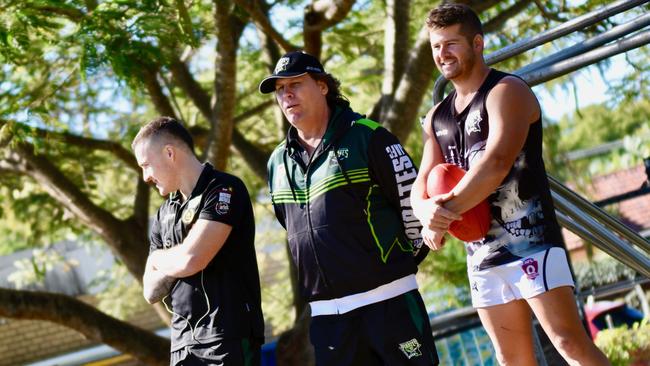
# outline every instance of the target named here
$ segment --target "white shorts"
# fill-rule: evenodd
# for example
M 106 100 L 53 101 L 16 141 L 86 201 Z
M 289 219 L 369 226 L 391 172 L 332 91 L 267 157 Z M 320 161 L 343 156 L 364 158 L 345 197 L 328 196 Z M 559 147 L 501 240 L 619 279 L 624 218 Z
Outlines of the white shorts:
M 472 271 L 472 266 L 468 264 L 468 276 L 471 289 L 472 303 L 473 307 L 480 308 L 503 304 L 520 299 L 528 299 L 558 287 L 567 286 L 574 287 L 574 283 L 568 263 L 565 249 L 557 247 L 553 247 L 546 250 L 538 252 L 519 260 L 499 266 L 477 271 Z

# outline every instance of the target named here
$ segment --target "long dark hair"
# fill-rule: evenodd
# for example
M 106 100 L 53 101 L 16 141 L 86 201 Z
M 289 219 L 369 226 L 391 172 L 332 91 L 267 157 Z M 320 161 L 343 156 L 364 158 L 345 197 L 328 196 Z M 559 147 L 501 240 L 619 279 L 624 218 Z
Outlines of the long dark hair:
M 332 109 L 337 106 L 346 107 L 350 104 L 349 100 L 341 93 L 340 86 L 340 81 L 332 75 L 328 73 L 308 73 L 312 78 L 317 81 L 321 81 L 325 82 L 328 88 L 328 93 L 326 94 L 326 98 L 328 105 Z

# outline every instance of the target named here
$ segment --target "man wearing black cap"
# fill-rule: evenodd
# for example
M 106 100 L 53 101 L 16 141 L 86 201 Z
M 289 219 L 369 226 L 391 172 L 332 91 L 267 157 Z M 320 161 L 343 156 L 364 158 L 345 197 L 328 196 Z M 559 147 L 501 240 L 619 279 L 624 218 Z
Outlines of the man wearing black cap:
M 273 152 L 268 164 L 270 190 L 276 216 L 287 231 L 292 258 L 297 266 L 302 295 L 310 302 L 311 316 L 310 338 L 314 346 L 317 365 L 437 365 L 438 360 L 427 314 L 415 278 L 417 264 L 427 255 L 420 236 L 421 225 L 413 215 L 409 197 L 411 186 L 417 174 L 414 164 L 395 136 L 378 124 L 352 111 L 346 98 L 340 94 L 339 81 L 325 71 L 317 59 L 303 52 L 290 52 L 278 61 L 273 74 L 262 81 L 259 87 L 261 93 L 275 93 L 278 104 L 291 125 L 286 138 Z

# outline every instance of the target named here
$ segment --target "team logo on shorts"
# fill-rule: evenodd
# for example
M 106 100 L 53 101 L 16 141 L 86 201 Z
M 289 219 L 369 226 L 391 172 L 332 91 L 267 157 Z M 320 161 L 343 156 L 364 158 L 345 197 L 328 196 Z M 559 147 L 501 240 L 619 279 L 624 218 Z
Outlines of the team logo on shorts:
M 526 274 L 529 280 L 533 280 L 537 277 L 539 276 L 538 267 L 538 263 L 535 259 L 531 258 L 527 258 L 523 263 L 522 268 L 523 270 Z
M 422 356 L 422 352 L 420 350 L 421 345 L 416 338 L 414 338 L 406 342 L 402 343 L 399 344 L 399 348 L 405 355 L 408 359 L 419 356 Z
M 228 213 L 230 207 L 231 197 L 231 188 L 225 188 L 227 189 L 222 189 L 218 194 L 218 201 L 215 208 L 217 213 L 221 215 Z

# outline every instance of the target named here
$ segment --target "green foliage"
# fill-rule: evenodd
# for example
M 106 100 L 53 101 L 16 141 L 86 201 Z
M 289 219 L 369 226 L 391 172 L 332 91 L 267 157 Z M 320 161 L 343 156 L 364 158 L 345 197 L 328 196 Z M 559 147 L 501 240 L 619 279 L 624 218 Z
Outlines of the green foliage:
M 419 282 L 423 297 L 428 305 L 437 308 L 447 308 L 465 306 L 469 305 L 469 286 L 467 277 L 466 260 L 466 252 L 464 247 L 464 243 L 446 234 L 446 243 L 442 250 L 430 252 L 427 257 L 419 266 Z
M 580 292 L 588 289 L 618 282 L 627 279 L 632 279 L 636 276 L 636 272 L 620 262 L 610 257 L 604 257 L 594 261 L 588 261 L 574 262 L 573 267 L 578 287 Z
M 1 180 L 5 185 L 0 188 L 0 234 L 3 238 L 3 244 L 0 248 L 0 255 L 5 255 L 20 250 L 62 240 L 69 236 L 79 232 L 80 227 L 76 224 L 56 202 L 37 185 L 29 181 L 24 181 L 16 177 Z
M 286 247 L 286 232 L 275 220 L 274 214 L 270 206 L 270 202 L 254 204 L 257 229 L 255 243 L 261 280 L 262 296 L 262 305 L 267 328 L 266 332 L 277 335 L 291 327 L 294 321 L 295 313 L 293 306 L 291 282 L 289 275 L 289 260 Z
M 34 287 L 39 288 L 43 286 L 45 279 L 46 273 L 56 267 L 60 267 L 66 272 L 72 269 L 72 267 L 79 264 L 73 260 L 71 261 L 66 260 L 61 254 L 50 248 L 46 249 L 34 249 L 31 257 L 18 260 L 14 263 L 15 271 L 8 276 L 8 281 L 12 283 L 19 289 L 25 289 Z
M 97 308 L 102 311 L 121 320 L 125 320 L 138 311 L 142 310 L 149 306 L 145 301 L 142 295 L 142 288 L 139 284 L 130 274 L 122 263 L 116 262 L 111 269 L 99 271 L 91 283 L 90 286 L 96 294 L 97 301 Z
M 595 342 L 598 347 L 603 351 L 613 366 L 646 365 L 650 362 L 650 322 L 645 318 L 642 322 L 636 323 L 630 328 L 624 326 L 613 329 L 606 329 L 599 332 Z
M 607 104 L 599 105 L 593 105 L 583 108 L 580 114 L 575 113 L 561 119 L 558 123 L 546 126 L 544 132 L 545 161 L 549 172 L 555 176 L 572 183 L 577 187 L 586 187 L 591 177 L 606 174 L 617 170 L 629 168 L 641 164 L 644 158 L 650 156 L 650 105 L 647 100 L 632 100 L 611 108 Z M 566 156 L 569 152 L 596 147 L 602 144 L 619 140 L 623 140 L 623 147 L 586 159 L 568 160 Z

